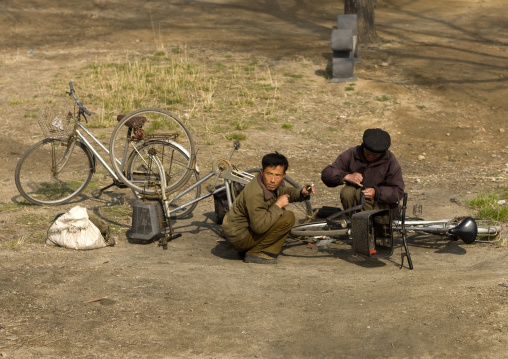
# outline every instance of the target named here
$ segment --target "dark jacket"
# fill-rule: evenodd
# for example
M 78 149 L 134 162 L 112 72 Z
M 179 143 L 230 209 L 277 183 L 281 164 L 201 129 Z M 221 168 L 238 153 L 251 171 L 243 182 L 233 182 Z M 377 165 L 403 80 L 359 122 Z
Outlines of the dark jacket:
M 322 171 L 321 178 L 324 184 L 329 187 L 335 187 L 344 184 L 343 179 L 346 175 L 357 172 L 363 175 L 363 185 L 367 188 L 374 188 L 376 193 L 374 198 L 375 202 L 389 204 L 391 209 L 397 207 L 398 201 L 402 199 L 405 188 L 401 168 L 395 156 L 389 151 L 374 162 L 368 163 L 363 153 L 363 147 L 361 145 L 350 148 L 338 156 L 334 163 L 328 166 Z
M 230 242 L 238 241 L 244 239 L 248 231 L 254 234 L 261 234 L 267 232 L 283 214 L 284 209 L 279 208 L 275 203 L 278 197 L 284 194 L 290 194 L 289 202 L 295 202 L 303 200 L 307 197 L 301 196 L 301 190 L 291 186 L 286 186 L 284 180 L 278 187 L 275 194 L 271 192 L 265 187 L 259 174 L 247 184 L 234 201 L 231 209 L 226 215 L 223 222 L 222 227 L 226 239 Z

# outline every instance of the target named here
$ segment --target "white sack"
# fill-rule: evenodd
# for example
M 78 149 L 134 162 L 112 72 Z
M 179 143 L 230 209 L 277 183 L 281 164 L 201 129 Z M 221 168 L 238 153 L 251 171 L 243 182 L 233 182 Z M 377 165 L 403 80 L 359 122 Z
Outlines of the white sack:
M 90 220 L 86 208 L 76 206 L 57 218 L 48 231 L 48 238 L 46 243 L 73 249 L 94 249 L 104 247 L 108 245 L 100 231 Z

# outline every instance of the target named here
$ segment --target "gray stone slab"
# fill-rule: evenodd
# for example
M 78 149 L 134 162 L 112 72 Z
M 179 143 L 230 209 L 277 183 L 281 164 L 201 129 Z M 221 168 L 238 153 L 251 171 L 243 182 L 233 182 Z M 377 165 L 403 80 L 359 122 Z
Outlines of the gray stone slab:
M 355 14 L 344 14 L 342 15 L 338 15 L 337 20 L 337 28 L 340 29 L 350 29 L 353 31 L 353 35 L 357 36 L 358 32 L 357 19 L 357 15 Z
M 333 70 L 333 81 L 329 82 L 340 82 L 355 81 L 353 80 L 348 80 L 354 78 L 354 59 L 350 58 L 333 58 L 333 62 L 332 66 Z
M 343 51 L 347 50 L 350 51 L 354 50 L 355 42 L 355 38 L 351 29 L 333 29 L 331 39 L 332 50 L 337 51 Z

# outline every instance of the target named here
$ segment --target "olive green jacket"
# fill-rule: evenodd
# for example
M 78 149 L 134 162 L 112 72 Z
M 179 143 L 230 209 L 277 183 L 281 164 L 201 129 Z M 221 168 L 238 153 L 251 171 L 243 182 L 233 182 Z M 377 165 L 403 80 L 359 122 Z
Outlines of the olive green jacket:
M 270 228 L 283 214 L 284 209 L 279 208 L 275 203 L 278 197 L 284 194 L 290 195 L 289 202 L 304 201 L 307 197 L 301 195 L 301 190 L 290 186 L 286 186 L 284 180 L 276 191 L 276 195 L 267 189 L 262 182 L 261 174 L 252 179 L 240 193 L 234 201 L 231 209 L 226 215 L 223 221 L 222 227 L 225 237 L 228 242 L 236 242 L 244 239 L 249 231 L 253 234 L 261 234 L 267 232 Z

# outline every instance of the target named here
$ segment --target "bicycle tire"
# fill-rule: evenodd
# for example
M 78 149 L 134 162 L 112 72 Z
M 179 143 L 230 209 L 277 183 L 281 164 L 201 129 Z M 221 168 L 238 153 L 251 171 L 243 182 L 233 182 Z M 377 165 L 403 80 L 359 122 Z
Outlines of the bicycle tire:
M 306 237 L 323 236 L 334 237 L 343 236 L 348 234 L 348 228 L 338 228 L 334 226 L 329 225 L 326 221 L 318 221 L 320 222 L 315 222 L 301 225 L 293 227 L 290 232 L 291 235 L 299 237 Z
M 310 199 L 300 202 L 293 202 L 289 204 L 286 208 L 297 214 L 300 213 L 305 215 L 305 219 L 309 218 L 313 214 L 313 210 L 312 205 Z M 298 182 L 286 174 L 284 177 L 284 181 L 288 184 L 297 189 L 301 189 L 302 187 Z M 245 171 L 249 173 L 256 174 L 260 172 L 260 168 L 252 168 Z
M 67 203 L 83 191 L 89 183 L 95 170 L 93 155 L 84 144 L 78 141 L 50 138 L 46 138 L 29 148 L 20 158 L 15 169 L 15 183 L 20 194 L 31 203 L 39 205 L 57 205 Z
M 156 195 L 158 190 L 151 186 L 146 186 L 140 185 L 129 180 L 126 176 L 127 161 L 131 151 L 135 151 L 147 142 L 155 140 L 171 140 L 181 148 L 184 153 L 188 154 L 188 160 L 186 164 L 185 171 L 181 172 L 178 177 L 172 177 L 167 184 L 166 189 L 166 193 L 171 193 L 177 190 L 187 182 L 194 172 L 196 155 L 194 144 L 190 131 L 186 128 L 182 121 L 169 111 L 155 108 L 146 108 L 133 111 L 120 119 L 111 136 L 110 145 L 110 157 L 112 166 L 120 181 L 122 182 L 133 190 L 145 195 Z M 145 156 L 144 160 L 152 166 L 146 170 L 151 172 L 157 179 L 159 170 L 157 166 Z M 165 168 L 166 172 L 171 173 L 169 169 Z M 167 165 L 171 165 L 171 161 L 169 161 Z
M 142 186 L 154 186 L 154 190 L 160 187 L 156 184 L 160 179 L 151 177 L 155 174 L 148 170 L 143 160 L 144 154 L 151 150 L 156 150 L 160 155 L 160 159 L 166 171 L 171 171 L 165 173 L 167 183 L 173 178 L 179 178 L 181 171 L 185 171 L 189 160 L 189 156 L 178 144 L 168 140 L 155 139 L 146 142 L 130 154 L 127 162 L 125 174 L 131 183 L 142 183 Z M 169 208 L 176 208 L 197 198 L 201 195 L 201 186 L 199 185 L 188 193 L 179 198 L 175 198 L 169 201 Z M 170 214 L 170 218 L 183 218 L 189 215 L 197 207 L 198 201 L 176 212 Z M 188 187 L 199 181 L 199 174 L 195 169 L 187 182 Z M 139 198 L 145 197 L 150 198 L 159 198 L 155 195 L 143 195 L 133 189 L 132 190 L 135 196 Z M 165 159 L 172 162 L 170 164 L 164 163 Z

